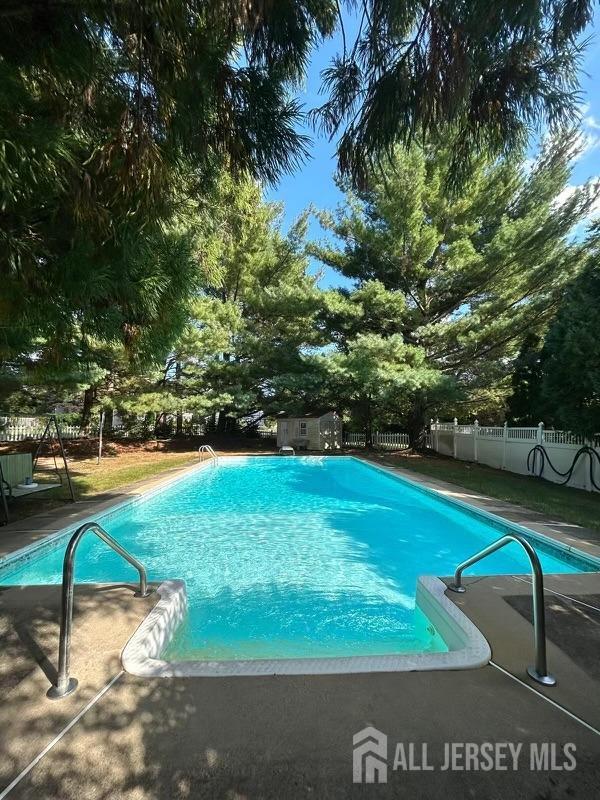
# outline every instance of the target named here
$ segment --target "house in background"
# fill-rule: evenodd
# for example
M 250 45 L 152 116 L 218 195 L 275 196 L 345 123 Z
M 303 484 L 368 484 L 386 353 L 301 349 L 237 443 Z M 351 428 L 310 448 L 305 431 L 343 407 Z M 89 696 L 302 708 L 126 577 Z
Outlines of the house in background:
M 296 449 L 303 449 L 319 451 L 340 449 L 342 444 L 342 418 L 334 411 L 328 411 L 321 414 L 310 413 L 300 416 L 290 416 L 283 414 L 277 419 L 277 447 L 290 446 Z

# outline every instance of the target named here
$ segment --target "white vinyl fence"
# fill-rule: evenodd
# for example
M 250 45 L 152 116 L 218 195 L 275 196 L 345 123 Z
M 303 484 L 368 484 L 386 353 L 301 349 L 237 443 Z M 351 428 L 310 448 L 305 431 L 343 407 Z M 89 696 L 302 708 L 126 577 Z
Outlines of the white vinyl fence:
M 373 435 L 373 446 L 385 449 L 407 449 L 409 446 L 409 439 L 408 434 L 404 433 L 380 432 L 375 432 Z M 365 434 L 361 433 L 344 432 L 343 442 L 345 446 L 364 447 L 366 442 Z
M 452 423 L 432 422 L 430 428 L 430 447 L 441 454 L 468 461 L 478 462 L 493 467 L 521 474 L 531 474 L 528 464 L 535 469 L 535 474 L 539 474 L 541 463 L 540 454 L 536 456 L 534 465 L 532 451 L 538 444 L 544 448 L 547 456 L 542 477 L 557 483 L 563 483 L 565 478 L 555 473 L 547 460 L 560 472 L 565 473 L 569 470 L 579 449 L 585 445 L 595 447 L 600 456 L 600 435 L 587 442 L 583 437 L 564 431 L 545 430 L 543 423 L 533 427 L 481 426 L 477 421 L 470 425 L 459 425 L 455 419 Z M 586 455 L 579 458 L 568 484 L 573 487 L 594 491 L 590 476 L 590 457 Z M 593 459 L 594 478 L 596 484 L 600 485 L 600 469 L 597 459 Z

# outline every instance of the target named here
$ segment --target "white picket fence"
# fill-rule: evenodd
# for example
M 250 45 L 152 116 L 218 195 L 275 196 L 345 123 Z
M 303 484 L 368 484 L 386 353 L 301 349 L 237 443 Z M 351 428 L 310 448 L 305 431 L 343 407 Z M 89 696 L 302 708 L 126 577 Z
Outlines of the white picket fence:
M 261 429 L 257 429 L 257 431 L 259 438 L 268 439 L 277 439 L 277 430 Z
M 578 450 L 586 443 L 600 450 L 600 434 L 588 442 L 581 436 L 565 431 L 545 430 L 543 423 L 533 427 L 481 426 L 476 420 L 473 424 L 461 425 L 455 420 L 449 423 L 430 422 L 430 447 L 441 454 L 463 460 L 482 463 L 492 467 L 522 474 L 529 474 L 527 462 L 529 453 L 537 445 L 543 446 L 550 460 L 557 470 L 564 473 L 568 471 Z M 589 457 L 585 456 L 579 459 L 568 485 L 590 491 L 594 489 L 589 477 L 590 469 Z M 565 480 L 553 471 L 547 462 L 543 474 L 544 478 L 557 483 L 561 483 Z M 594 481 L 600 485 L 600 471 L 595 464 Z M 540 460 L 538 456 L 537 467 L 539 472 Z
M 0 416 L 0 442 L 15 442 L 39 439 L 45 428 L 48 417 L 26 417 Z M 79 439 L 98 437 L 99 425 L 98 417 L 94 417 L 87 428 L 81 429 L 79 425 L 72 425 L 66 424 L 58 418 L 62 439 Z M 115 413 L 110 431 L 113 435 L 124 438 L 129 438 L 131 434 L 124 424 L 119 415 Z M 186 420 L 184 414 L 184 429 L 186 433 L 195 436 L 205 435 L 206 428 L 205 424 Z M 170 415 L 171 421 L 174 425 L 175 415 Z M 55 436 L 55 429 L 51 427 L 51 436 Z M 139 415 L 138 419 L 142 421 L 144 415 Z
M 42 417 L 18 417 L 0 416 L 0 441 L 5 442 L 15 442 L 38 439 L 42 436 L 46 425 L 47 419 Z M 97 424 L 94 431 L 90 430 L 83 430 L 77 425 L 68 425 L 63 423 L 58 419 L 62 438 L 69 439 L 86 438 L 97 433 Z M 51 427 L 51 435 L 55 436 L 55 430 Z
M 375 432 L 373 435 L 373 446 L 385 449 L 407 449 L 409 446 L 409 436 L 405 433 L 383 432 Z M 355 447 L 364 447 L 366 443 L 366 437 L 364 433 L 344 432 L 343 441 L 344 445 Z

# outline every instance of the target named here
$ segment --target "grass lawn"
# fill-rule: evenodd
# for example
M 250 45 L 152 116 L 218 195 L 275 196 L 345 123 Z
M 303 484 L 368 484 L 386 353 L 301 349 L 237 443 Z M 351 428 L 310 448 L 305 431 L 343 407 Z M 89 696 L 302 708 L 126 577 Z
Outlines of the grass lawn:
M 600 494 L 557 485 L 545 480 L 498 470 L 477 464 L 432 456 L 389 454 L 377 453 L 375 457 L 377 461 L 400 467 L 451 483 L 464 488 L 540 512 L 552 518 L 600 531 Z

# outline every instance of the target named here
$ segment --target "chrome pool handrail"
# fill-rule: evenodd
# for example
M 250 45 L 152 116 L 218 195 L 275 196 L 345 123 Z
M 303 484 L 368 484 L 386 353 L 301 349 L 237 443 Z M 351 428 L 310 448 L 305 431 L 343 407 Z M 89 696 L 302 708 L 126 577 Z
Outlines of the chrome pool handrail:
M 84 535 L 90 531 L 95 534 L 110 547 L 132 565 L 139 572 L 139 590 L 135 593 L 135 597 L 146 597 L 152 594 L 152 589 L 148 590 L 146 570 L 143 565 L 125 549 L 96 522 L 90 522 L 82 525 L 75 531 L 67 546 L 63 562 L 62 597 L 57 682 L 51 686 L 47 693 L 47 697 L 51 699 L 59 699 L 75 691 L 79 681 L 69 676 L 74 590 L 74 561 L 77 548 Z
M 207 453 L 213 461 L 214 466 L 218 465 L 219 457 L 211 446 L 207 444 L 204 444 L 199 447 L 198 455 L 200 459 L 203 453 Z
M 526 538 L 515 534 L 507 534 L 502 537 L 458 565 L 455 570 L 454 583 L 447 588 L 455 592 L 462 593 L 466 591 L 462 583 L 462 574 L 464 570 L 512 542 L 520 544 L 528 555 L 532 570 L 533 604 L 533 618 L 535 649 L 535 666 L 526 668 L 528 675 L 536 681 L 546 686 L 556 686 L 556 680 L 547 670 L 543 573 L 539 558 L 534 548 Z

